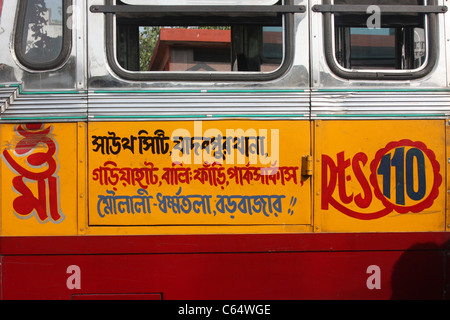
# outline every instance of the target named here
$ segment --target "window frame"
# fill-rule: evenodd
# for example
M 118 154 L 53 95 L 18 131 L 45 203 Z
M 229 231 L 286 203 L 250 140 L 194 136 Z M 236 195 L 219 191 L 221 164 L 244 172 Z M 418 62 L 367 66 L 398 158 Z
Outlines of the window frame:
M 54 59 L 47 62 L 37 63 L 28 59 L 24 53 L 25 51 L 23 47 L 23 38 L 25 34 L 25 29 L 24 31 L 27 8 L 30 0 L 19 0 L 17 8 L 14 38 L 14 51 L 17 58 L 21 65 L 33 71 L 48 71 L 57 69 L 63 66 L 67 61 L 72 50 L 72 29 L 67 25 L 68 13 L 68 9 L 72 4 L 72 0 L 63 0 L 62 23 L 62 46 L 59 55 Z
M 437 14 L 447 12 L 447 6 L 435 6 L 431 5 L 415 6 L 386 6 L 380 5 L 379 8 L 390 8 L 387 10 L 381 10 L 382 13 L 390 10 L 408 13 L 423 13 L 425 18 L 424 25 L 425 38 L 427 39 L 426 48 L 427 55 L 424 64 L 416 69 L 407 69 L 403 70 L 393 69 L 366 69 L 362 68 L 356 69 L 347 69 L 340 65 L 337 60 L 335 54 L 335 27 L 333 14 L 337 12 L 350 12 L 353 10 L 362 14 L 366 14 L 367 5 L 335 5 L 331 4 L 331 0 L 324 0 L 323 5 L 314 5 L 313 11 L 323 13 L 324 42 L 324 53 L 327 64 L 331 71 L 336 75 L 347 80 L 414 80 L 425 77 L 433 70 L 437 62 L 439 54 L 439 45 L 438 18 Z M 339 11 L 341 10 L 349 10 L 351 11 Z
M 284 55 L 280 67 L 273 71 L 269 72 L 237 71 L 223 72 L 219 71 L 209 72 L 175 71 L 171 72 L 157 71 L 133 71 L 127 70 L 121 67 L 117 60 L 116 53 L 116 42 L 115 31 L 116 25 L 114 9 L 113 0 L 106 0 L 106 6 L 103 6 L 104 12 L 100 6 L 91 6 L 91 12 L 103 12 L 105 15 L 105 25 L 106 55 L 109 66 L 116 75 L 125 80 L 138 81 L 266 81 L 273 80 L 280 77 L 284 74 L 291 68 L 294 57 L 294 13 L 300 12 L 301 13 L 306 12 L 305 6 L 292 6 L 292 0 L 286 0 L 284 5 L 265 6 L 267 11 L 274 10 L 270 8 L 277 6 L 283 16 L 282 20 L 284 48 Z M 186 14 L 191 14 L 203 10 L 209 13 L 212 9 L 219 13 L 223 10 L 236 10 L 236 6 L 180 6 L 180 9 L 187 9 Z M 163 6 L 139 6 L 142 10 L 161 7 Z M 253 9 L 257 12 L 262 8 L 250 8 L 253 6 L 244 6 L 249 10 Z M 129 10 L 136 10 L 135 6 L 129 6 Z M 183 15 L 182 10 L 178 10 L 176 14 Z M 286 12 L 282 12 L 284 8 Z

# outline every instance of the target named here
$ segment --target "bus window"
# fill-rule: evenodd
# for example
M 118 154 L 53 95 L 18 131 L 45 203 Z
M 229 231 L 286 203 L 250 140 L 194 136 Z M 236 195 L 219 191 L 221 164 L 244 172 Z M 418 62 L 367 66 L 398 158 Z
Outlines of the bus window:
M 388 78 L 394 80 L 414 79 L 422 77 L 431 71 L 434 66 L 438 54 L 437 37 L 437 13 L 444 13 L 447 8 L 424 4 L 423 0 L 404 0 L 388 1 L 380 0 L 376 1 L 360 0 L 335 0 L 333 4 L 315 6 L 314 10 L 324 12 L 325 44 L 325 51 L 328 64 L 334 73 L 344 78 L 351 79 L 362 79 L 371 80 Z M 369 5 L 374 5 L 378 10 L 368 10 Z
M 335 43 L 336 53 L 336 59 L 342 67 L 349 69 L 392 69 L 407 70 L 420 68 L 424 64 L 425 60 L 426 47 L 423 28 L 383 28 L 373 29 L 353 27 L 340 27 L 336 29 L 336 38 Z
M 293 55 L 292 41 L 287 41 L 292 35 L 292 13 L 305 11 L 303 6 L 284 5 L 281 1 L 268 0 L 261 3 L 266 5 L 251 6 L 256 2 L 252 0 L 234 0 L 236 5 L 217 6 L 218 1 L 210 0 L 201 1 L 201 5 L 188 5 L 190 0 L 185 0 L 182 6 L 141 5 L 142 1 L 138 0 L 120 1 L 108 0 L 106 6 L 92 6 L 90 11 L 106 13 L 106 29 L 108 61 L 115 72 L 124 78 L 132 80 L 209 80 L 213 79 L 236 80 L 254 80 L 275 78 L 285 71 Z M 145 3 L 158 3 L 162 1 L 154 0 Z
M 282 62 L 283 48 L 282 27 L 269 27 L 243 28 L 227 26 L 215 26 L 205 27 L 193 26 L 187 27 L 145 26 L 139 28 L 139 41 L 138 46 L 128 45 L 137 36 L 127 32 L 129 28 L 119 28 L 117 40 L 117 56 L 119 64 L 125 69 L 138 71 L 263 71 L 267 72 L 277 69 Z M 254 32 L 251 36 L 246 38 L 241 35 L 245 32 Z M 255 39 L 255 44 L 251 43 L 251 39 Z
M 48 70 L 56 68 L 62 65 L 67 58 L 70 51 L 71 43 L 71 26 L 67 25 L 68 18 L 67 13 L 68 9 L 71 4 L 71 0 L 20 0 L 16 26 L 15 42 L 14 46 L 16 55 L 21 64 L 30 69 L 35 70 Z

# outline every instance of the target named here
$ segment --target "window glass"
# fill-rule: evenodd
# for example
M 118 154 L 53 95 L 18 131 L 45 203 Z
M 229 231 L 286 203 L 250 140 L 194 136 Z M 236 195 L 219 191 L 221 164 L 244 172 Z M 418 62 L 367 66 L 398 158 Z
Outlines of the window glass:
M 335 75 L 345 79 L 364 80 L 409 80 L 422 78 L 431 72 L 437 63 L 439 50 L 438 34 L 439 26 L 439 15 L 447 12 L 447 6 L 438 6 L 434 0 L 324 0 L 322 5 L 313 5 L 313 11 L 323 13 L 324 31 L 325 58 L 330 69 Z
M 139 71 L 249 71 L 250 66 L 244 66 L 245 56 L 236 52 L 240 49 L 243 53 L 245 44 L 241 44 L 241 48 L 232 48 L 232 26 L 192 27 L 148 27 L 139 27 Z M 253 67 L 253 71 L 271 71 L 277 69 L 281 63 L 283 52 L 282 28 L 270 27 L 257 28 L 255 38 L 259 30 L 262 36 L 261 42 L 255 44 L 257 66 Z M 123 68 L 131 70 L 137 65 L 129 61 L 131 57 L 125 44 L 131 38 L 124 35 L 119 35 L 118 58 L 120 64 Z M 235 42 L 244 42 L 240 31 L 235 37 Z
M 22 47 L 26 58 L 32 63 L 42 63 L 54 61 L 60 55 L 63 42 L 63 21 L 62 16 L 63 4 L 61 0 L 30 0 L 28 4 L 25 17 L 24 34 Z
M 282 60 L 283 56 L 283 42 L 282 27 L 263 27 L 263 60 L 267 61 L 271 61 L 276 64 L 276 63 L 280 64 Z
M 140 27 L 140 39 L 139 48 L 140 60 L 139 62 L 141 71 L 231 71 L 231 31 L 230 27 L 200 27 L 196 26 L 182 27 Z
M 275 78 L 287 70 L 293 54 L 293 46 L 286 39 L 292 36 L 293 12 L 302 12 L 303 6 L 293 7 L 290 0 L 270 0 L 259 2 L 256 8 L 249 5 L 258 3 L 252 0 L 238 0 L 220 1 L 223 6 L 211 11 L 207 5 L 200 6 L 194 5 L 184 8 L 177 6 L 168 7 L 164 6 L 157 7 L 129 5 L 130 1 L 119 1 L 107 0 L 105 10 L 111 10 L 106 15 L 107 58 L 112 68 L 120 77 L 135 80 L 147 80 L 164 79 L 177 80 L 246 79 L 250 80 Z M 234 4 L 246 4 L 239 11 Z M 145 3 L 150 5 L 160 2 L 153 0 Z M 186 0 L 180 4 L 194 2 Z M 259 4 L 270 4 L 267 8 Z M 208 1 L 210 5 L 216 1 Z M 101 13 L 101 7 L 96 11 Z M 207 0 L 196 3 L 201 4 Z
M 395 28 L 366 29 L 362 28 L 350 28 L 350 41 L 351 45 L 350 54 L 350 65 L 354 68 L 361 68 L 365 67 L 370 68 L 395 68 Z
M 15 43 L 15 47 L 16 53 L 21 63 L 30 68 L 40 70 L 56 67 L 62 63 L 69 51 L 71 41 L 70 36 L 70 31 L 65 22 L 67 19 L 67 11 L 71 1 L 63 0 L 29 0 L 20 2 Z
M 283 50 L 283 40 L 281 27 L 247 26 L 186 26 L 182 27 L 172 26 L 133 26 L 119 25 L 117 39 L 117 59 L 122 68 L 132 71 L 215 71 L 221 72 L 242 71 L 255 71 L 268 72 L 277 69 L 282 62 Z
M 391 28 L 389 27 L 374 29 L 363 28 L 357 27 L 340 27 L 336 29 L 336 57 L 339 64 L 343 67 L 349 69 L 385 69 L 408 70 L 420 68 L 425 62 L 426 54 L 426 46 L 424 32 L 424 28 L 404 27 Z
M 368 23 L 370 14 L 336 13 L 334 17 L 335 31 L 335 51 L 336 59 L 341 66 L 348 69 L 379 69 L 410 70 L 419 68 L 425 63 L 426 57 L 425 20 L 424 14 L 415 13 L 395 14 L 381 14 L 378 18 L 379 26 L 374 27 Z M 365 4 L 367 0 L 336 0 L 334 4 Z M 414 0 L 397 1 L 398 4 L 421 5 L 420 1 Z M 383 1 L 378 1 L 378 5 L 388 4 Z

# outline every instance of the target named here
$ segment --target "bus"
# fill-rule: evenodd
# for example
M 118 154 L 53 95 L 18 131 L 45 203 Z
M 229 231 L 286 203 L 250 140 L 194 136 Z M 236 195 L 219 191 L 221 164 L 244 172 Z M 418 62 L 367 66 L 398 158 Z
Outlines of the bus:
M 450 224 L 449 195 L 450 142 L 450 15 L 444 0 L 19 0 L 0 1 L 0 203 L 0 300 L 62 300 L 113 299 L 173 300 L 449 299 Z

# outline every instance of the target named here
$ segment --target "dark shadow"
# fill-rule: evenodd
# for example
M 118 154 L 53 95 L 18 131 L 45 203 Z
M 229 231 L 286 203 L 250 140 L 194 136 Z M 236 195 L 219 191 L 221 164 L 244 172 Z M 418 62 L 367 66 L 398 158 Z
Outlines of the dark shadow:
M 403 253 L 395 265 L 393 270 L 391 279 L 392 293 L 391 299 L 402 300 L 441 300 L 446 298 L 445 293 L 448 280 L 445 275 L 449 273 L 446 265 L 447 253 L 449 252 L 450 240 L 442 245 L 430 242 L 428 243 L 419 243 L 412 246 Z

